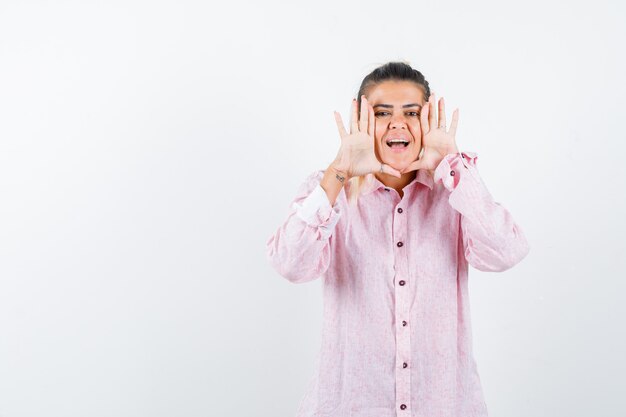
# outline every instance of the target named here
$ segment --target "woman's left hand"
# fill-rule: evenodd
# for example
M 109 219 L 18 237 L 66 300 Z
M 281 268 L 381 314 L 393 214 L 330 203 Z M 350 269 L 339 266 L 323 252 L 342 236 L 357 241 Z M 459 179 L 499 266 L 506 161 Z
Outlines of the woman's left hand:
M 420 169 L 425 169 L 433 173 L 435 169 L 441 161 L 447 154 L 459 152 L 455 141 L 455 137 L 458 120 L 458 107 L 453 113 L 450 127 L 446 132 L 446 121 L 444 100 L 443 97 L 439 100 L 438 107 L 438 118 L 437 113 L 435 94 L 431 94 L 427 103 L 423 107 L 421 112 L 420 119 L 423 152 L 422 157 L 411 163 L 401 172 L 404 173 Z

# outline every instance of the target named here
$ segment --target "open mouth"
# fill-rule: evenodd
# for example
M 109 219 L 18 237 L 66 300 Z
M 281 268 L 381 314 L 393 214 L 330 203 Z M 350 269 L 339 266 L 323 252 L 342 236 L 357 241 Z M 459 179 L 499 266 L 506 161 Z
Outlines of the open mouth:
M 404 139 L 392 139 L 386 141 L 387 146 L 391 148 L 405 148 L 409 145 L 409 141 Z

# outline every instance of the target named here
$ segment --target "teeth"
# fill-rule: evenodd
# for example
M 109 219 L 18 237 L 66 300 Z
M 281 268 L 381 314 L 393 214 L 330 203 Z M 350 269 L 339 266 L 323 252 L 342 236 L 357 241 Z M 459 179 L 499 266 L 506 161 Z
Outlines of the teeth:
M 391 139 L 386 142 L 388 145 L 389 146 L 394 143 L 400 143 L 404 144 L 405 148 L 407 145 L 408 147 L 409 141 L 402 139 Z

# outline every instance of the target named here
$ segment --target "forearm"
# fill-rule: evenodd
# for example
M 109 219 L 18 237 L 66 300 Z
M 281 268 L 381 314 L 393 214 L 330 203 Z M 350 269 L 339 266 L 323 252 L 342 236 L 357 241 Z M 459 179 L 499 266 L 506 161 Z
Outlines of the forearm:
M 450 154 L 443 159 L 435 173 L 435 182 L 442 181 L 444 185 L 450 192 L 448 200 L 451 206 L 461 214 L 461 224 L 465 257 L 472 266 L 482 271 L 503 271 L 515 265 L 529 253 L 529 245 L 524 234 L 518 224 L 514 220 L 510 212 L 499 203 L 494 200 L 480 177 L 476 168 L 476 154 L 472 152 L 466 152 L 461 155 L 457 154 Z
M 334 207 L 330 205 L 324 190 L 319 185 L 323 176 L 321 171 L 316 171 L 305 180 L 292 203 L 289 214 L 283 223 L 268 239 L 266 243 L 268 261 L 283 276 L 293 282 L 299 283 L 311 281 L 323 275 L 329 266 L 331 258 L 331 236 L 340 217 L 340 208 L 338 204 Z
M 331 206 L 334 206 L 337 197 L 348 178 L 347 174 L 336 169 L 332 163 L 326 170 L 323 177 L 319 185 L 323 188 L 327 195 Z M 342 182 L 338 176 L 345 179 Z

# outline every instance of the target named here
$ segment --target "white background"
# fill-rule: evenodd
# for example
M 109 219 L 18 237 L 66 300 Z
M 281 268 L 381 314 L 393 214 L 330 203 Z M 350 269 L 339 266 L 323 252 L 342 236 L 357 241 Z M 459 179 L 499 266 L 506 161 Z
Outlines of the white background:
M 491 417 L 624 416 L 625 370 L 624 296 L 626 288 L 624 121 L 626 12 L 622 2 L 529 1 L 519 2 L 296 2 L 84 1 L 0 1 L 0 416 L 293 416 L 311 374 L 321 335 L 321 280 L 294 286 L 271 269 L 265 258 L 265 241 L 284 219 L 299 184 L 313 170 L 327 167 L 340 146 L 332 111 L 348 116 L 349 104 L 365 74 L 389 60 L 405 60 L 425 74 L 437 96 L 444 96 L 450 110 L 460 107 L 457 143 L 462 150 L 477 152 L 480 173 L 493 196 L 511 212 L 529 238 L 531 252 L 520 264 L 502 274 L 469 270 L 475 355 Z

